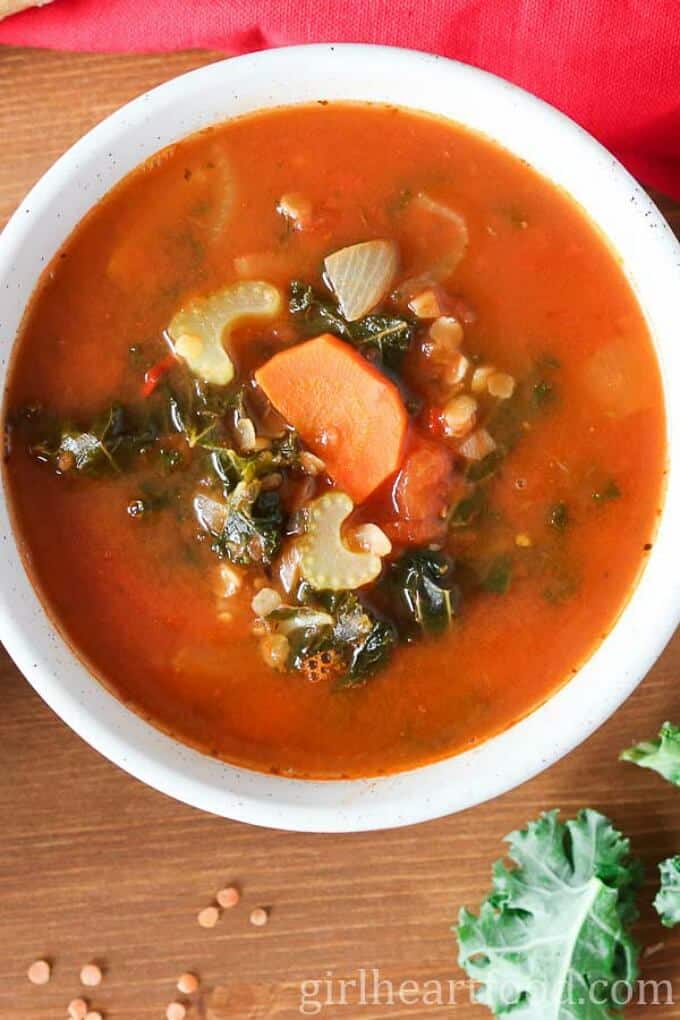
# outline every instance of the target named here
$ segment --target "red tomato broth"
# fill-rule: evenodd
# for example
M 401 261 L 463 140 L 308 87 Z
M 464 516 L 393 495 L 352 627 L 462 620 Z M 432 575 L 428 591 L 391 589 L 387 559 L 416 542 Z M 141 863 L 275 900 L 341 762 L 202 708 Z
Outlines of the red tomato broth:
M 160 512 L 149 520 L 131 521 L 125 507 L 139 492 L 139 473 L 88 482 L 53 475 L 14 442 L 6 467 L 7 485 L 25 563 L 55 622 L 94 673 L 131 707 L 180 739 L 226 760 L 254 768 L 309 777 L 361 776 L 401 770 L 456 753 L 501 731 L 545 700 L 581 665 L 613 625 L 641 569 L 660 506 L 665 454 L 663 396 L 647 326 L 616 259 L 577 205 L 527 166 L 481 137 L 446 122 L 396 109 L 347 104 L 329 104 L 261 112 L 201 133 L 167 149 L 124 180 L 84 220 L 49 267 L 29 308 L 14 355 L 7 401 L 9 410 L 40 401 L 61 413 L 95 414 L 112 399 L 138 400 L 144 372 L 132 366 L 128 348 L 146 344 L 158 362 L 167 352 L 161 333 L 186 297 L 209 292 L 245 274 L 239 259 L 250 257 L 258 277 L 283 287 L 296 277 L 319 285 L 323 256 L 344 245 L 384 235 L 399 242 L 405 272 L 422 258 L 397 215 L 405 190 L 424 190 L 466 217 L 470 247 L 446 289 L 473 307 L 477 320 L 465 328 L 464 349 L 520 379 L 546 354 L 560 360 L 554 372 L 556 399 L 530 426 L 488 486 L 489 501 L 504 519 L 453 533 L 452 551 L 463 559 L 480 544 L 489 554 L 526 532 L 532 546 L 514 549 L 515 568 L 509 592 L 470 599 L 447 635 L 398 648 L 388 667 L 357 689 L 341 691 L 266 667 L 250 630 L 254 572 L 230 605 L 230 623 L 217 617 L 215 590 L 216 561 L 205 545 L 195 545 L 190 524 Z M 245 375 L 295 338 L 286 315 L 269 330 L 248 326 L 233 337 L 236 366 Z M 286 231 L 275 205 L 290 190 L 306 196 L 319 218 L 313 230 Z M 545 560 L 563 570 L 574 590 L 548 600 Z M 567 500 L 571 519 L 562 534 L 547 523 L 547 507 Z M 592 494 L 612 477 L 620 488 L 619 498 L 598 505 Z M 612 362 L 625 367 L 618 381 L 607 378 Z M 226 179 L 234 184 L 227 212 L 222 192 Z M 599 366 L 590 359 L 603 349 L 613 350 Z

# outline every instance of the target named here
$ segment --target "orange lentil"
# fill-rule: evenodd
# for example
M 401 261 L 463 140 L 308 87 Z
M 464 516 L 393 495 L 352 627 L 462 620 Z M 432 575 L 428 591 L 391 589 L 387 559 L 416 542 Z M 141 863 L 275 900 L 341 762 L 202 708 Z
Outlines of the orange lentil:
M 216 898 L 218 903 L 222 908 L 229 909 L 237 905 L 240 899 L 240 892 L 236 887 L 232 886 L 221 889 L 218 893 Z
M 46 960 L 38 960 L 31 964 L 27 971 L 27 975 L 30 982 L 35 985 L 44 985 L 48 983 L 51 977 L 51 966 Z
M 257 907 L 251 912 L 249 917 L 250 923 L 256 926 L 263 926 L 267 924 L 268 920 L 268 914 L 267 910 L 261 907 Z
M 68 1006 L 67 1009 L 69 1020 L 85 1020 L 88 1010 L 88 1004 L 84 999 L 80 998 L 71 1001 Z
M 201 927 L 206 928 L 213 928 L 217 923 L 219 919 L 219 910 L 214 906 L 210 906 L 203 909 L 198 915 L 198 922 Z
M 197 991 L 199 986 L 199 980 L 194 974 L 187 972 L 180 976 L 177 982 L 177 988 L 182 994 L 191 995 Z
M 87 987 L 96 987 L 102 982 L 102 972 L 100 967 L 97 964 L 91 963 L 82 967 L 80 974 L 80 980 L 83 985 Z
M 185 1020 L 187 1011 L 185 1006 L 181 1003 L 177 1002 L 172 1002 L 167 1006 L 166 1015 L 167 1020 Z
M 103 1020 L 103 1016 L 102 1013 L 96 1010 L 88 1011 L 85 1017 L 85 1020 Z

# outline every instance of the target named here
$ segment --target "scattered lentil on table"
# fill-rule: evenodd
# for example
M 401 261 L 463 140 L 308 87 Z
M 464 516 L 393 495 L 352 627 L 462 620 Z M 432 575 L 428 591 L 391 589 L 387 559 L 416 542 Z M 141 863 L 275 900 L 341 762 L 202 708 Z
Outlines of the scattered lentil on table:
M 35 985 L 44 985 L 49 982 L 51 975 L 51 968 L 49 963 L 44 960 L 36 960 L 29 968 L 27 974 L 29 981 Z

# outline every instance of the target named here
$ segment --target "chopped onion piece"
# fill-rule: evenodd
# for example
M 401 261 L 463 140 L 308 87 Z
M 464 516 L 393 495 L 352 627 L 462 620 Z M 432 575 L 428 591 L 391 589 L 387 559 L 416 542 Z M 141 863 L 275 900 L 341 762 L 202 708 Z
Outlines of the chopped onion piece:
M 222 564 L 219 569 L 219 582 L 217 594 L 223 599 L 229 599 L 242 587 L 242 575 L 229 564 Z
M 478 428 L 468 436 L 460 446 L 459 451 L 467 460 L 478 461 L 482 460 L 496 449 L 496 444 L 493 438 L 485 428 Z
M 396 292 L 398 299 L 407 300 L 424 288 L 435 285 L 451 276 L 464 256 L 469 244 L 469 234 L 466 222 L 462 215 L 455 210 L 433 199 L 425 193 L 421 192 L 413 198 L 406 208 L 407 218 L 405 222 L 420 250 L 418 262 L 422 268 L 418 273 L 418 266 L 411 266 L 417 272 L 400 284 Z M 443 229 L 446 235 L 446 250 L 438 261 L 431 263 L 431 250 L 436 246 L 439 251 L 442 247 L 441 234 Z M 431 222 L 431 229 L 427 228 L 426 220 Z
M 239 440 L 240 447 L 242 452 L 250 452 L 256 449 L 257 437 L 254 425 L 251 419 L 247 417 L 243 417 L 238 420 L 235 427 Z
M 266 617 L 275 610 L 282 604 L 282 599 L 279 593 L 275 589 L 268 587 L 264 587 L 258 591 L 252 599 L 251 604 L 252 611 L 259 617 Z
M 301 551 L 298 539 L 292 539 L 287 542 L 282 553 L 278 563 L 278 575 L 282 586 L 287 594 L 291 593 L 297 585 L 299 581 L 301 557 Z
M 324 264 L 327 280 L 338 300 L 342 314 L 349 321 L 357 320 L 372 310 L 388 293 L 397 269 L 398 255 L 396 243 L 388 240 L 373 240 L 343 248 L 326 257 Z
M 274 618 L 270 617 L 267 622 L 271 631 L 287 636 L 300 629 L 310 629 L 334 625 L 334 618 L 328 613 L 305 606 L 286 607 L 282 606 L 275 614 Z
M 212 498 L 202 494 L 199 494 L 194 497 L 193 504 L 194 512 L 200 526 L 206 531 L 216 534 L 220 533 L 223 529 L 227 518 L 227 509 L 224 504 Z
M 277 212 L 292 223 L 293 229 L 300 230 L 311 223 L 312 217 L 312 207 L 310 201 L 302 195 L 298 193 L 287 193 L 282 196 L 277 205 Z

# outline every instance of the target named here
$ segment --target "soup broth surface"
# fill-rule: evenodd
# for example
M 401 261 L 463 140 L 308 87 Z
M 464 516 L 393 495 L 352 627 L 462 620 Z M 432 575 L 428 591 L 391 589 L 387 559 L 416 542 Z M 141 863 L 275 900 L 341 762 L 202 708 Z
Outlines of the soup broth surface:
M 134 710 L 190 745 L 238 765 L 309 778 L 358 777 L 403 770 L 464 750 L 498 733 L 542 703 L 579 668 L 615 623 L 652 545 L 661 496 L 665 453 L 663 400 L 658 368 L 645 321 L 615 256 L 577 205 L 523 162 L 480 136 L 443 120 L 384 106 L 321 103 L 258 113 L 201 132 L 157 154 L 120 183 L 81 223 L 45 272 L 20 330 L 6 400 L 6 483 L 26 565 L 55 622 L 98 679 Z M 371 548 L 381 573 L 344 600 L 296 575 L 295 553 L 310 541 L 310 506 L 349 488 L 358 495 L 340 538 L 358 570 L 369 570 Z M 246 312 L 221 336 L 235 375 L 229 383 L 206 382 L 178 352 L 196 349 L 196 331 L 171 326 L 180 312 L 198 303 L 257 280 L 280 302 L 268 317 Z M 368 339 L 345 317 L 323 260 L 349 245 L 382 240 L 397 262 L 371 314 L 387 321 L 365 325 Z M 235 540 L 214 504 L 233 509 L 237 485 L 257 529 Z M 314 358 L 279 362 L 279 375 L 262 368 L 327 333 Z M 369 533 L 352 530 L 363 524 L 376 524 L 392 551 Z M 387 474 L 367 495 L 361 487 L 382 470 Z M 252 467 L 263 450 L 276 461 Z

